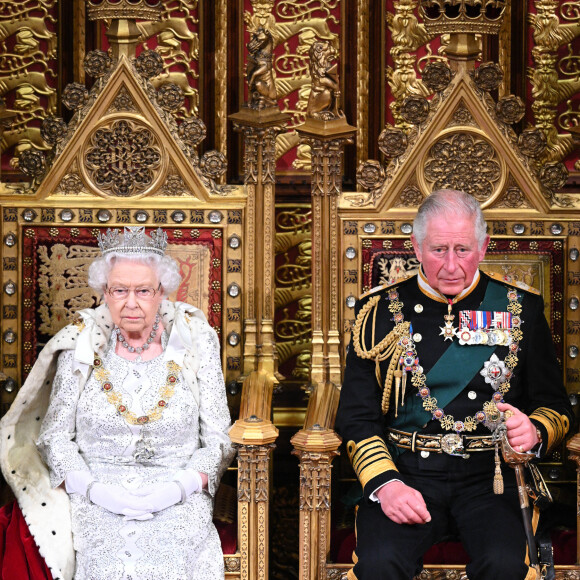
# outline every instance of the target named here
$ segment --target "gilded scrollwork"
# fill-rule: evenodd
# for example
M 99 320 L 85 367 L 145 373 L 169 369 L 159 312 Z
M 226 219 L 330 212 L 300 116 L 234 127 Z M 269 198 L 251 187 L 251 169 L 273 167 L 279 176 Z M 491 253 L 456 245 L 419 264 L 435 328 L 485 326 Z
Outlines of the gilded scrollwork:
M 24 2 L 3 2 L 0 12 L 0 41 L 2 48 L 0 52 L 0 98 L 6 99 L 14 116 L 6 129 L 1 135 L 0 152 L 14 151 L 16 157 L 25 149 L 33 148 L 44 151 L 48 148 L 42 138 L 38 125 L 46 115 L 57 113 L 57 91 L 55 87 L 55 60 L 57 53 L 57 36 L 54 31 L 57 11 L 56 0 L 39 0 Z M 17 165 L 17 160 L 9 161 L 12 166 Z

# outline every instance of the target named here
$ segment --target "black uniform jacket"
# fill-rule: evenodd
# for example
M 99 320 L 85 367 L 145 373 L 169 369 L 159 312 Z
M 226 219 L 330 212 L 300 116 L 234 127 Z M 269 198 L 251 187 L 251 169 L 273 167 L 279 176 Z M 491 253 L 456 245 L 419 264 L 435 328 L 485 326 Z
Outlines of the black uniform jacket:
M 504 396 L 504 401 L 524 411 L 541 431 L 543 441 L 541 455 L 548 453 L 563 440 L 572 420 L 571 406 L 562 381 L 562 373 L 557 360 L 550 330 L 544 315 L 544 304 L 540 295 L 492 278 L 481 272 L 480 280 L 471 292 L 453 306 L 454 326 L 458 326 L 459 310 L 479 310 L 489 284 L 501 284 L 507 296 L 501 311 L 505 311 L 508 305 L 507 292 L 515 288 L 522 308 L 520 316 L 522 335 L 509 390 Z M 390 359 L 380 361 L 381 384 L 376 377 L 376 360 L 358 357 L 351 339 L 347 356 L 345 373 L 335 428 L 342 437 L 366 498 L 381 485 L 393 479 L 405 479 L 397 472 L 397 448 L 387 446 L 387 429 L 393 425 L 395 409 L 395 388 L 391 392 L 388 412 L 384 415 L 380 407 Z M 396 287 L 401 303 L 404 320 L 411 322 L 414 336 L 420 335 L 420 341 L 414 339 L 417 355 L 426 375 L 451 344 L 441 335 L 449 305 L 429 298 L 419 287 L 416 275 L 401 282 L 363 295 L 356 305 L 357 319 L 368 300 L 376 301 L 364 326 L 359 325 L 359 339 L 369 349 L 380 342 L 395 327 L 389 291 Z M 476 414 L 492 397 L 494 390 L 479 372 L 465 378 L 465 387 L 443 408 L 446 414 L 460 420 Z M 422 419 L 414 430 L 427 434 L 448 433 L 430 412 L 422 410 Z M 489 358 L 494 353 L 502 362 L 509 353 L 508 346 L 489 347 Z M 464 435 L 490 435 L 490 429 L 479 423 L 477 429 Z M 407 380 L 405 400 L 417 396 L 418 390 Z M 467 344 L 460 347 L 462 356 L 469 357 L 472 346 Z M 460 363 L 455 370 L 460 376 L 464 369 Z M 399 401 L 398 414 L 406 412 Z M 435 388 L 431 395 L 438 398 Z

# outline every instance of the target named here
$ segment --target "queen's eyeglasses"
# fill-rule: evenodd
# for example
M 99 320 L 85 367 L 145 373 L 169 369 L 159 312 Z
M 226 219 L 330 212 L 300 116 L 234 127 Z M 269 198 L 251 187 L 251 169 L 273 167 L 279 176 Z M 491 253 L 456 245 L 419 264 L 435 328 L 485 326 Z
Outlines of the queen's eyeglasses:
M 136 299 L 146 301 L 152 300 L 161 289 L 161 285 L 156 289 L 152 287 L 144 286 L 134 288 L 130 288 L 123 286 L 113 286 L 106 289 L 107 293 L 111 296 L 112 299 L 119 301 L 126 300 L 131 292 L 133 292 Z

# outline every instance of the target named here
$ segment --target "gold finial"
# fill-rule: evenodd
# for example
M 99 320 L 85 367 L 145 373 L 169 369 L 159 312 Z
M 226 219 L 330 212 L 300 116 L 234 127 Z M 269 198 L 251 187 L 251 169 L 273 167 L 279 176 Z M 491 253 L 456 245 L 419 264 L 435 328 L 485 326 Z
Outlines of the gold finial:
M 90 20 L 101 20 L 110 21 L 106 34 L 110 44 L 113 57 L 118 58 L 122 55 L 133 59 L 136 55 L 136 49 L 141 33 L 136 23 L 136 19 L 157 21 L 161 19 L 162 4 L 160 0 L 87 0 L 88 14 Z

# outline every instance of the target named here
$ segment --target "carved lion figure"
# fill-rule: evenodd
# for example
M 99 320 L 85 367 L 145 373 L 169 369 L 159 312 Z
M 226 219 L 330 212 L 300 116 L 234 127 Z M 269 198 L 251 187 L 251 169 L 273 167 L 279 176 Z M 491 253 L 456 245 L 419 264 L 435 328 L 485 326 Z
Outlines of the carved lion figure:
M 259 27 L 252 35 L 250 42 L 247 44 L 248 52 L 247 79 L 250 98 L 250 108 L 262 109 L 268 107 L 276 106 L 277 102 L 276 99 L 277 95 L 276 90 L 274 73 L 272 63 L 273 40 L 270 32 L 262 27 Z
M 324 120 L 330 120 L 344 117 L 344 113 L 339 109 L 340 95 L 337 56 L 335 48 L 328 42 L 314 42 L 310 49 L 310 70 L 312 83 L 307 108 L 308 115 L 314 118 Z

